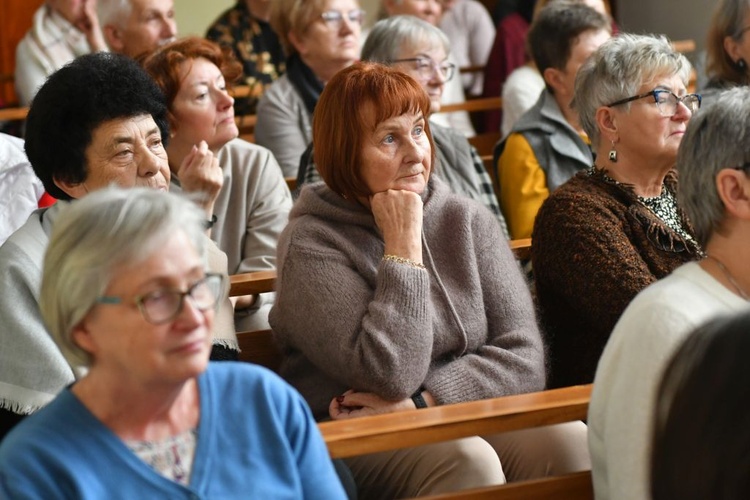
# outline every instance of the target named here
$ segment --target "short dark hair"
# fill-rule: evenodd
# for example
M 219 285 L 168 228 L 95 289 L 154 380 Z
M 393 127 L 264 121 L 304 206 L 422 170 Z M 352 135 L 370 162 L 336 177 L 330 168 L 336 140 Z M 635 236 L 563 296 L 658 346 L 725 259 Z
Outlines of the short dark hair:
M 604 15 L 583 3 L 571 1 L 560 1 L 549 4 L 540 10 L 529 30 L 526 41 L 527 49 L 538 69 L 541 74 L 548 68 L 563 70 L 571 56 L 573 44 L 583 32 L 592 31 L 611 30 L 610 22 Z
M 84 152 L 91 142 L 93 131 L 106 121 L 149 114 L 159 127 L 165 146 L 169 136 L 166 102 L 160 89 L 147 73 L 133 60 L 123 55 L 100 52 L 79 57 L 50 76 L 39 90 L 31 105 L 26 124 L 26 154 L 36 174 L 41 180 L 47 192 L 55 198 L 67 200 L 71 197 L 55 185 L 55 180 L 76 183 L 84 182 L 89 175 Z

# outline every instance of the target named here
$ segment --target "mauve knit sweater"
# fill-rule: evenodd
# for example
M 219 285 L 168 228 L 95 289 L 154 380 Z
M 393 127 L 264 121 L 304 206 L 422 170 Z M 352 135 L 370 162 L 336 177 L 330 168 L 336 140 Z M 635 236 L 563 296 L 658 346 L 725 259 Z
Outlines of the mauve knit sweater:
M 532 259 L 537 297 L 541 311 L 550 364 L 550 388 L 592 383 L 598 361 L 616 323 L 631 300 L 646 286 L 664 277 L 685 262 L 697 259 L 701 253 L 697 243 L 685 239 L 668 227 L 639 201 L 632 188 L 606 180 L 602 171 L 582 171 L 552 193 L 542 206 L 536 218 L 532 235 Z M 676 177 L 670 173 L 665 180 L 666 189 L 676 193 Z M 682 226 L 692 236 L 692 226 L 680 210 Z
M 528 287 L 495 218 L 484 206 L 451 193 L 443 183 L 432 177 L 425 195 L 422 241 L 425 270 L 382 259 L 385 245 L 370 211 L 339 196 L 319 182 L 305 187 L 290 214 L 290 222 L 280 238 L 278 249 L 277 301 L 270 314 L 270 323 L 285 356 L 280 373 L 303 394 L 317 419 L 327 418 L 330 400 L 351 388 L 395 401 L 408 398 L 420 388 L 430 391 L 440 405 L 541 390 L 545 380 L 543 347 Z

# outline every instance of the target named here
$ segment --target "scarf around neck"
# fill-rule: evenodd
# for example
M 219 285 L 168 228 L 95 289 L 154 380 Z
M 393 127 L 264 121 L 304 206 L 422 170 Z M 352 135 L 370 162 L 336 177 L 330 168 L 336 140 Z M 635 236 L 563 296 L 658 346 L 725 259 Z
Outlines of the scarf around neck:
M 312 115 L 324 86 L 310 68 L 305 64 L 296 52 L 287 61 L 287 77 L 300 95 L 308 112 Z

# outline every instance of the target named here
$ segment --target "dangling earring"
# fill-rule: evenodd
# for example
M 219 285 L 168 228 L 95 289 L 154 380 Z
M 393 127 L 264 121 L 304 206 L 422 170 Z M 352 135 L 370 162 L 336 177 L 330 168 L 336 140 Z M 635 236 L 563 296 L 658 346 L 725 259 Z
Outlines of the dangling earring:
M 615 148 L 615 142 L 611 140 L 611 149 L 609 152 L 609 158 L 610 162 L 615 163 L 617 162 L 617 152 Z
M 737 67 L 740 71 L 745 72 L 747 68 L 747 64 L 744 60 L 743 58 L 739 58 L 735 63 Z

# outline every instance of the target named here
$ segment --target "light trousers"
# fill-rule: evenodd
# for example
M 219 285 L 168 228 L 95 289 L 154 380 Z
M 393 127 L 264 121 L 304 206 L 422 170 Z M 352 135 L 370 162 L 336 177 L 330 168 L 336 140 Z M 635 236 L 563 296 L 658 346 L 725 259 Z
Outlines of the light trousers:
M 346 459 L 357 484 L 360 499 L 389 499 L 414 497 L 503 484 L 507 482 L 526 480 L 591 469 L 591 464 L 588 451 L 586 425 L 579 421 L 487 436 L 466 438 L 411 448 L 389 451 Z

